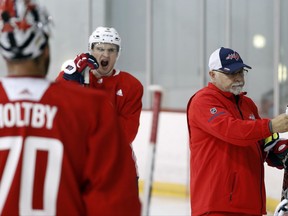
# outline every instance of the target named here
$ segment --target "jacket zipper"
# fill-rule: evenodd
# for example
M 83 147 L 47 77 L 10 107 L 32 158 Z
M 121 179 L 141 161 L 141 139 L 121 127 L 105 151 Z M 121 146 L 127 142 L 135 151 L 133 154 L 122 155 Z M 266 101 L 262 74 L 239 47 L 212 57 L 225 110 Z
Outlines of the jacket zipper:
M 236 172 L 234 172 L 233 175 L 232 182 L 232 186 L 230 191 L 230 195 L 229 198 L 231 202 L 232 200 L 233 195 L 236 182 Z
M 261 205 L 260 214 L 262 214 L 263 206 L 263 201 L 262 186 L 262 181 L 260 183 L 260 187 L 259 189 Z M 236 105 L 238 110 L 240 114 L 242 119 L 244 120 L 244 118 L 238 103 L 239 102 L 239 96 L 237 97 L 236 95 L 235 97 Z M 263 160 L 262 159 L 262 153 L 260 148 L 258 144 L 257 146 L 258 151 L 260 158 L 260 167 L 261 167 L 262 164 L 261 164 Z M 260 168 L 260 175 L 261 179 L 262 179 L 263 174 Z M 230 201 L 232 198 L 232 191 L 230 194 Z
M 238 104 L 239 100 L 239 96 L 235 96 L 235 100 L 237 108 L 240 114 L 242 119 L 244 120 L 244 118 L 239 106 L 239 102 Z
M 262 214 L 263 208 L 263 201 L 262 186 L 262 180 L 260 183 L 259 193 L 260 193 L 261 208 L 260 212 L 261 210 L 260 214 Z M 262 160 L 263 162 L 262 157 L 262 152 L 259 145 L 257 145 L 258 152 L 260 157 L 260 168 L 262 165 Z M 261 169 L 260 170 L 260 179 L 264 178 L 263 177 L 263 173 Z

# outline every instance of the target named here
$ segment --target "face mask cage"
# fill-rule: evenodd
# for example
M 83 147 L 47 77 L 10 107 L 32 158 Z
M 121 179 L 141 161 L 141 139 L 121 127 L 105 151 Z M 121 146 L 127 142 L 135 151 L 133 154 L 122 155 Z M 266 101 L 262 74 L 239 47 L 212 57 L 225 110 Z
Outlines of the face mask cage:
M 15 60 L 16 59 L 22 59 L 35 58 L 39 56 L 42 52 L 45 46 L 47 45 L 49 36 L 50 36 L 52 19 L 48 14 L 46 9 L 41 7 L 37 5 L 35 1 L 23 0 L 4 0 L 0 6 L 1 19 L 0 20 L 0 50 L 3 56 L 7 59 Z

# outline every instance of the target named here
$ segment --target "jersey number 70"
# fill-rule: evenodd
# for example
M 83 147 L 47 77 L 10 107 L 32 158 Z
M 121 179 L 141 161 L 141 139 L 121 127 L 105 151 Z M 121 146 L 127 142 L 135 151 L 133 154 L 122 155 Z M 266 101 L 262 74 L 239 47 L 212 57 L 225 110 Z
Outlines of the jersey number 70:
M 19 215 L 56 215 L 56 203 L 61 173 L 63 153 L 63 145 L 59 140 L 48 138 L 31 136 L 24 138 L 19 136 L 0 137 L 0 151 L 10 150 L 9 152 L 1 179 L 0 180 L 0 216 L 1 214 L 9 191 L 19 162 L 22 149 L 23 147 L 23 157 L 21 173 L 19 208 Z M 47 166 L 44 183 L 43 194 L 43 209 L 33 209 L 32 206 L 33 194 L 34 176 L 36 164 L 36 157 L 39 150 L 47 152 L 48 157 L 47 162 Z

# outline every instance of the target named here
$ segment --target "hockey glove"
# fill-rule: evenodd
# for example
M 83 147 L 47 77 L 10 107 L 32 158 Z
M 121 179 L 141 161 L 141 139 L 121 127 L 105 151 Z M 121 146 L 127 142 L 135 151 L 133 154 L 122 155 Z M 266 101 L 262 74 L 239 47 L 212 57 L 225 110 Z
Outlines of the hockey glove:
M 64 70 L 63 77 L 64 79 L 69 80 L 75 81 L 81 84 L 85 83 L 84 82 L 84 70 L 87 66 L 88 67 L 91 69 L 97 69 L 99 66 L 97 62 L 96 58 L 88 53 L 83 53 L 78 55 L 77 55 L 73 61 L 69 61 L 67 64 L 67 65 Z
M 276 168 L 282 169 L 288 167 L 288 140 L 282 140 L 280 139 L 277 143 L 273 148 L 273 149 L 268 152 L 268 155 L 266 159 L 267 163 L 271 166 L 278 167 Z
M 271 136 L 267 137 L 264 141 L 264 145 L 263 147 L 265 152 L 267 152 L 275 146 L 279 140 L 279 135 L 278 133 L 274 133 Z
M 74 62 L 76 66 L 78 72 L 80 73 L 87 67 L 89 67 L 91 69 L 98 69 L 99 65 L 95 57 L 91 55 L 88 53 L 84 53 L 77 55 L 75 59 L 74 58 Z

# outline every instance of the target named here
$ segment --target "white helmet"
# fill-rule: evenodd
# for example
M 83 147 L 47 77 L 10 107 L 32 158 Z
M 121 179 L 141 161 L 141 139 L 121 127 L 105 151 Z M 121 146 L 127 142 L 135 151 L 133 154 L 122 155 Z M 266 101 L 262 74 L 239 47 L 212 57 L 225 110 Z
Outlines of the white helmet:
M 118 33 L 114 28 L 106 27 L 97 27 L 94 32 L 93 32 L 89 38 L 88 49 L 91 50 L 93 46 L 94 43 L 107 43 L 114 44 L 118 46 L 119 50 L 121 49 L 121 39 Z
M 46 10 L 38 5 L 35 0 L 3 0 L 0 4 L 0 51 L 4 58 L 12 60 L 27 59 L 33 59 L 39 56 L 43 51 L 44 47 L 48 44 L 48 40 L 50 32 L 50 18 Z

